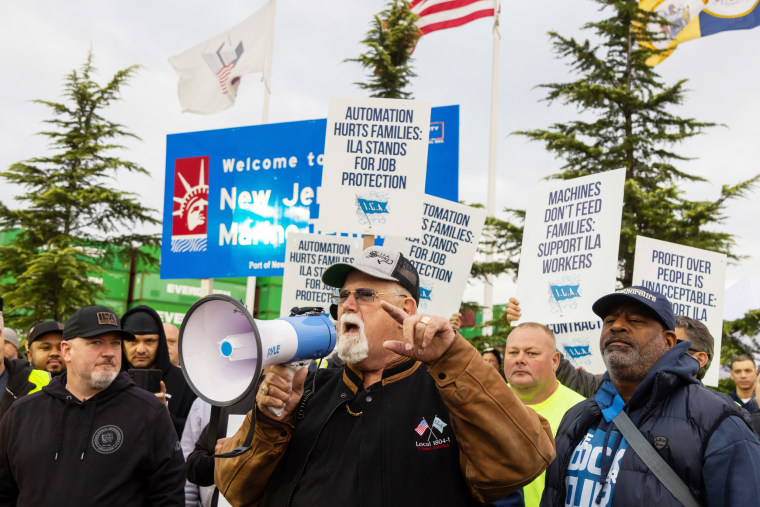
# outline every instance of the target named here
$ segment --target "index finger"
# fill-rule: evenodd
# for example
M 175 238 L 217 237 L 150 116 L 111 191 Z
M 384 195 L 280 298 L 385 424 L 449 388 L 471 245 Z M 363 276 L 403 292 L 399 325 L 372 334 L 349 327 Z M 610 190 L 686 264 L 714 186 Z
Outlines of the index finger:
M 404 320 L 410 316 L 402 309 L 395 306 L 384 300 L 381 300 L 381 307 L 395 320 L 400 324 L 403 324 Z

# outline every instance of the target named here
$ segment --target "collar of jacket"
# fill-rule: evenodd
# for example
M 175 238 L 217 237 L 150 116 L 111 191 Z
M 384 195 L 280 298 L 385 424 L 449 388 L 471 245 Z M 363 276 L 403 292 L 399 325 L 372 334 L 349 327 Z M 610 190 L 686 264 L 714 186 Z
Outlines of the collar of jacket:
M 382 376 L 382 385 L 384 386 L 407 377 L 416 371 L 422 364 L 418 361 L 403 356 L 388 364 L 383 371 Z M 363 373 L 353 364 L 347 363 L 343 371 L 343 382 L 355 395 L 363 386 Z

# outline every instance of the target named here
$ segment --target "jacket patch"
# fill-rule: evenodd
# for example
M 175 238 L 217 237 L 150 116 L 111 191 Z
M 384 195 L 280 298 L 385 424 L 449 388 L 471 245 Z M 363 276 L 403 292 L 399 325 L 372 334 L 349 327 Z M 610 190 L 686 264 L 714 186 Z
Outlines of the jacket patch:
M 98 452 L 102 454 L 109 454 L 117 451 L 121 447 L 123 440 L 123 433 L 121 429 L 114 425 L 107 425 L 96 430 L 92 439 L 92 447 Z
M 444 428 L 449 425 L 436 415 L 431 426 L 423 416 L 420 422 L 413 430 L 420 437 L 427 438 L 423 441 L 416 439 L 415 442 L 417 449 L 421 451 L 427 451 L 449 447 L 451 444 L 451 436 L 444 435 Z
M 661 436 L 656 436 L 653 438 L 653 442 L 654 446 L 657 450 L 661 450 L 667 445 L 668 441 L 667 437 Z

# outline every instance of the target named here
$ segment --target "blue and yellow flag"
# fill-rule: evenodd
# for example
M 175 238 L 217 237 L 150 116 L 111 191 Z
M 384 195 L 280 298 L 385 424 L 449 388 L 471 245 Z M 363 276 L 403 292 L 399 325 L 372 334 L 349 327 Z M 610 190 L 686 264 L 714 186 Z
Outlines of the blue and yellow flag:
M 649 58 L 646 63 L 651 66 L 659 64 L 669 56 L 679 43 L 729 30 L 750 29 L 760 25 L 760 0 L 641 0 L 638 5 L 642 10 L 653 11 L 668 20 L 670 24 L 651 23 L 647 28 L 650 32 L 663 34 L 663 39 L 651 43 L 648 47 L 667 50 Z

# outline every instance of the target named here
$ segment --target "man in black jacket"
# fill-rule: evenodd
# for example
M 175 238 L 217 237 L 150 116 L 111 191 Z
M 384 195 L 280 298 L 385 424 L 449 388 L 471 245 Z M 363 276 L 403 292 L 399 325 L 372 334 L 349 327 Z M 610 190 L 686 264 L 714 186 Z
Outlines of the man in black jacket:
M 123 342 L 123 353 L 122 370 L 135 369 L 158 369 L 162 371 L 162 393 L 155 393 L 161 400 L 167 402 L 170 414 L 177 433 L 178 438 L 181 438 L 187 416 L 196 396 L 187 383 L 180 368 L 171 363 L 164 327 L 158 313 L 153 309 L 143 304 L 127 311 L 122 318 L 122 328 L 135 335 L 135 342 Z
M 4 348 L 0 342 L 0 419 L 14 401 L 28 394 L 38 391 L 45 385 L 47 385 L 50 379 L 50 375 L 43 371 L 33 370 L 31 365 L 25 359 L 10 359 L 4 356 Z M 3 327 L 2 306 L 2 298 L 0 298 L 0 336 L 2 336 Z
M 62 355 L 68 369 L 40 391 L 13 404 L 0 422 L 0 505 L 43 505 L 184 506 L 184 462 L 172 423 L 165 407 L 155 396 L 140 389 L 124 374 L 119 374 L 122 340 L 134 340 L 133 335 L 120 329 L 117 315 L 106 307 L 96 306 L 80 309 L 67 321 L 63 332 Z
M 22 397 L 33 392 L 39 391 L 43 386 L 48 384 L 50 377 L 48 373 L 38 370 L 33 370 L 30 364 L 25 359 L 18 359 L 12 360 L 4 357 L 2 349 L 0 346 L 0 419 L 13 402 Z

